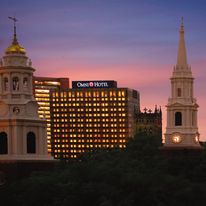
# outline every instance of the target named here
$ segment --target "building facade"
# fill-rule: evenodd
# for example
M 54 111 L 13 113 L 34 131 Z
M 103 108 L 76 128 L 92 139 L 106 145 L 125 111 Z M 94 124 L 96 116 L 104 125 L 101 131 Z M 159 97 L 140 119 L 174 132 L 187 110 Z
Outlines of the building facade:
M 39 106 L 38 111 L 39 117 L 41 118 L 45 118 L 47 123 L 47 137 L 48 153 L 51 154 L 51 123 L 50 104 L 50 92 L 51 90 L 56 91 L 60 91 L 65 90 L 69 88 L 69 79 L 67 78 L 62 78 L 44 77 L 40 77 L 34 76 L 33 78 L 34 96 Z
M 88 82 L 73 82 L 73 88 L 63 92 L 55 91 L 51 93 L 51 115 L 52 153 L 55 158 L 75 158 L 82 154 L 82 153 L 100 148 L 112 148 L 117 147 L 124 148 L 128 139 L 134 136 L 135 128 L 135 115 L 136 111 L 139 111 L 139 94 L 137 91 L 126 88 L 117 88 L 115 82 L 109 81 L 92 81 Z
M 173 71 L 172 77 L 170 78 L 171 82 L 171 96 L 168 101 L 167 108 L 167 124 L 165 136 L 165 141 L 164 148 L 169 148 L 173 149 L 177 148 L 182 149 L 180 148 L 196 149 L 200 148 L 198 127 L 197 120 L 197 113 L 198 105 L 194 96 L 193 85 L 194 79 L 192 74 L 191 67 L 188 65 L 187 60 L 186 50 L 184 38 L 184 26 L 182 21 L 180 29 L 180 36 L 178 54 L 177 59 L 177 63 Z
M 5 160 L 44 160 L 48 160 L 52 159 L 48 155 L 47 151 L 46 130 L 46 124 L 45 120 L 38 117 L 38 105 L 33 95 L 33 86 L 32 81 L 34 69 L 31 62 L 26 55 L 25 49 L 18 43 L 16 33 L 16 19 L 10 17 L 14 22 L 14 34 L 12 44 L 7 48 L 3 57 L 0 62 L 0 163 Z
M 141 112 L 137 113 L 136 120 L 136 135 L 139 136 L 137 135 L 141 133 L 145 133 L 148 135 L 159 135 L 161 139 L 162 135 L 162 113 L 161 108 L 157 108 L 157 106 L 155 106 L 154 112 L 150 109 L 145 108 L 144 111 L 145 112 Z

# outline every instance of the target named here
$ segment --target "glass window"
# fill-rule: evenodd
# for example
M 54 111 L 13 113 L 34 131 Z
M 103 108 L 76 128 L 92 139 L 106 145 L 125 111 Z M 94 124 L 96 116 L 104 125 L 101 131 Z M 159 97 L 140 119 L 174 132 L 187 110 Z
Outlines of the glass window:
M 182 124 L 182 113 L 180 112 L 176 112 L 175 115 L 175 126 L 181 126 Z
M 8 145 L 7 134 L 5 132 L 1 132 L 0 135 L 0 154 L 8 154 Z
M 36 153 L 36 138 L 34 133 L 33 132 L 29 132 L 27 135 L 27 153 Z

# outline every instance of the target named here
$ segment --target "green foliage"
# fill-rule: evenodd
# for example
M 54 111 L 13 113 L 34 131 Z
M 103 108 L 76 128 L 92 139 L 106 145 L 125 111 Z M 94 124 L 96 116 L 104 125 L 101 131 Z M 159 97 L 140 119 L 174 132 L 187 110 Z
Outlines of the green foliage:
M 144 134 L 140 134 L 128 143 L 126 149 L 100 150 L 87 154 L 78 161 L 66 163 L 66 162 L 61 163 L 54 171 L 33 174 L 31 177 L 17 181 L 0 192 L 1 203 L 6 202 L 4 205 L 35 206 L 76 206 L 82 205 L 97 206 L 135 206 L 139 205 L 150 206 L 172 206 L 176 205 L 187 206 L 205 205 L 206 199 L 206 151 L 198 153 L 190 152 L 182 152 L 167 154 L 160 150 L 161 144 L 161 136 L 148 136 Z

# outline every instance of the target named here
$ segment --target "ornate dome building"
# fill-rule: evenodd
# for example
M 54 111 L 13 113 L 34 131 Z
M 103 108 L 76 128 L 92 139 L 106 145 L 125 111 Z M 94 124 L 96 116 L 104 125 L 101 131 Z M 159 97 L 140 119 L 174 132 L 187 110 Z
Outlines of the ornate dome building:
M 51 160 L 52 158 L 48 155 L 47 150 L 46 123 L 45 119 L 40 119 L 38 115 L 38 105 L 33 95 L 33 83 L 32 85 L 33 74 L 35 70 L 32 66 L 31 60 L 27 58 L 25 49 L 18 43 L 16 32 L 16 19 L 10 17 L 14 22 L 14 31 L 13 40 L 10 46 L 7 48 L 3 57 L 0 61 L 0 161 L 7 160 Z

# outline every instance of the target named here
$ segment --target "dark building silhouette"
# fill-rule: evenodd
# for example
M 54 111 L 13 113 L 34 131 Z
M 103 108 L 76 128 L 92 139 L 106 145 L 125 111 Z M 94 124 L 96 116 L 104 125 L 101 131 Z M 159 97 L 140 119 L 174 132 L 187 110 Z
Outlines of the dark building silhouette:
M 156 105 L 154 111 L 154 112 L 150 109 L 145 108 L 143 112 L 140 111 L 136 116 L 136 133 L 137 135 L 140 133 L 145 133 L 148 135 L 155 135 L 162 134 L 162 114 L 161 107 L 159 108 L 158 109 Z

